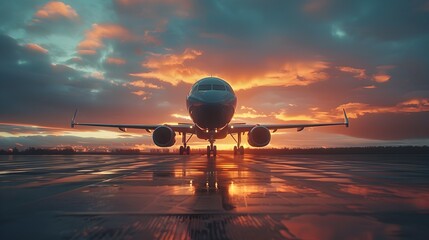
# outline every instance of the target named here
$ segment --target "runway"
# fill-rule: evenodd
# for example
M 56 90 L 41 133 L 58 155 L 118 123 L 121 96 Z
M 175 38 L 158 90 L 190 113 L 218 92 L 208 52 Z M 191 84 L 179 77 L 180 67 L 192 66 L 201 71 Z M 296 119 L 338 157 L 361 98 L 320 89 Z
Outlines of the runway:
M 229 154 L 221 154 L 215 159 L 199 155 L 184 156 L 162 155 L 157 156 L 143 155 L 132 156 L 102 155 L 38 156 L 0 156 L 0 239 L 229 239 L 429 239 L 429 155 L 279 155 L 269 156 L 249 155 L 234 157 Z

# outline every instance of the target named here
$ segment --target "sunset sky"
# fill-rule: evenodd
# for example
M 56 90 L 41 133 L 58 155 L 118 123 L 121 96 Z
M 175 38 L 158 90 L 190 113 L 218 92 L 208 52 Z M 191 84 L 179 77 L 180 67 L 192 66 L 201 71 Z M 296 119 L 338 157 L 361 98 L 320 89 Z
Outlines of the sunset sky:
M 122 148 L 130 147 L 149 148 L 155 147 L 151 136 L 143 131 L 120 132 L 116 129 L 70 128 L 70 120 L 75 109 L 79 109 L 78 121 L 85 122 L 151 124 L 189 122 L 185 98 L 192 84 L 204 76 L 217 76 L 229 82 L 237 93 L 238 101 L 234 122 L 259 123 L 297 123 L 342 121 L 342 108 L 347 110 L 350 120 L 350 129 L 341 126 L 312 129 L 279 131 L 272 136 L 271 147 L 318 147 L 396 145 L 429 145 L 429 1 L 417 0 L 353 1 L 331 0 L 270 1 L 192 0 L 94 0 L 46 1 L 20 0 L 0 2 L 0 149 L 12 148 L 71 146 Z M 230 148 L 233 140 L 229 138 L 216 142 L 220 148 Z M 195 138 L 191 141 L 190 146 L 205 146 L 206 142 Z M 178 135 L 175 149 L 181 144 Z

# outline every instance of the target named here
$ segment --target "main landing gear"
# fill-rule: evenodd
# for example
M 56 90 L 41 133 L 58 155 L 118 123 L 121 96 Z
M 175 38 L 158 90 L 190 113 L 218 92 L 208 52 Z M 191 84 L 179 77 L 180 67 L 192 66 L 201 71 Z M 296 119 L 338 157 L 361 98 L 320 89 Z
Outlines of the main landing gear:
M 180 146 L 179 150 L 179 154 L 182 155 L 189 155 L 190 153 L 190 148 L 189 146 L 185 147 L 184 146 Z
M 234 155 L 244 155 L 244 148 L 245 147 L 241 146 L 241 134 L 243 133 L 239 132 L 237 136 L 239 138 L 235 139 L 233 135 L 231 133 L 231 136 L 235 141 L 237 144 L 237 146 L 234 146 L 233 152 L 234 150 Z
M 239 147 L 235 146 L 234 147 L 234 155 L 244 155 L 244 147 L 242 146 Z
M 207 157 L 211 157 L 210 156 L 212 153 L 213 157 L 216 157 L 217 153 L 217 148 L 214 144 L 215 141 L 213 136 L 210 136 L 209 143 L 210 141 L 210 146 L 207 146 Z
M 187 142 L 190 140 L 193 135 L 192 133 L 191 135 L 187 140 L 186 137 L 186 132 L 183 132 L 182 135 L 182 140 L 183 146 L 180 146 L 179 150 L 179 154 L 182 155 L 190 155 L 190 146 L 187 146 Z

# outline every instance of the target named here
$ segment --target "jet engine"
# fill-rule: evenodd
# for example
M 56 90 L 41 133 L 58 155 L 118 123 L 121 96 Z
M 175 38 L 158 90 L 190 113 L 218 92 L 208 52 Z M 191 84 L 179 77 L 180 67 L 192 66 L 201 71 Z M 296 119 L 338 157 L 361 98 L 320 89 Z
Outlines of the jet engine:
M 175 144 L 175 133 L 170 127 L 166 126 L 158 126 L 154 131 L 152 137 L 153 137 L 153 141 L 157 146 L 162 147 L 169 147 Z
M 251 146 L 256 147 L 263 147 L 269 144 L 271 137 L 270 131 L 266 127 L 260 126 L 255 126 L 249 131 L 248 136 L 248 142 Z

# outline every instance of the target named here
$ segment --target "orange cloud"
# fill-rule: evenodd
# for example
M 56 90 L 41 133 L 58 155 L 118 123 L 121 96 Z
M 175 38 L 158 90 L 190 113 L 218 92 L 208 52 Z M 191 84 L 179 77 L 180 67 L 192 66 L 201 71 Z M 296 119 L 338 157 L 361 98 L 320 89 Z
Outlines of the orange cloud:
M 378 66 L 377 69 L 378 72 L 377 73 L 373 75 L 373 80 L 377 82 L 382 83 L 386 82 L 390 80 L 391 76 L 387 74 L 387 71 L 394 68 L 394 66 L 390 65 L 385 65 L 383 66 Z
M 126 60 L 121 58 L 116 58 L 110 57 L 106 59 L 106 61 L 108 64 L 117 65 L 124 65 L 126 62 Z
M 398 105 L 385 107 L 377 106 L 372 106 L 368 104 L 360 103 L 349 103 L 341 105 L 337 107 L 337 111 L 341 111 L 342 109 L 346 109 L 348 114 L 349 118 L 356 118 L 362 116 L 366 114 L 377 113 L 407 113 L 424 112 L 429 111 L 429 99 L 411 99 L 400 103 L 396 104 Z
M 390 80 L 391 76 L 386 74 L 379 74 L 381 73 L 373 75 L 373 79 L 377 82 L 381 83 L 386 82 Z
M 92 55 L 96 54 L 96 51 L 94 50 L 78 50 L 78 54 L 83 55 Z
M 305 114 L 291 114 L 284 110 L 282 110 L 278 113 L 273 114 L 273 117 L 280 120 L 287 122 L 328 122 L 337 120 L 338 118 L 342 118 L 342 114 L 341 116 L 340 114 L 342 111 L 329 112 L 325 111 L 321 111 L 317 108 L 313 108 L 309 108 L 310 112 Z
M 168 54 L 164 55 L 160 54 L 152 54 L 143 65 L 144 66 L 150 68 L 161 68 L 165 66 L 173 66 L 182 65 L 184 64 L 186 60 L 191 60 L 195 59 L 199 56 L 202 55 L 202 52 L 197 50 L 191 49 L 187 49 L 181 54 L 176 55 L 174 54 Z
M 145 95 L 147 93 L 145 91 L 141 90 L 137 91 L 132 93 L 139 96 Z
M 74 20 L 78 19 L 79 16 L 73 8 L 69 5 L 67 5 L 62 2 L 56 1 L 52 1 L 54 2 L 49 2 L 38 10 L 35 14 L 35 17 L 42 19 L 54 19 L 65 18 L 70 20 Z
M 139 81 L 135 81 L 125 84 L 124 85 L 124 86 L 129 85 L 136 87 L 143 88 L 160 89 L 163 87 L 150 83 L 146 83 L 146 82 L 142 80 L 137 80 Z
M 288 115 L 283 111 L 275 115 L 275 118 L 284 121 L 313 121 L 320 120 L 308 115 Z
M 274 70 L 270 70 L 260 76 L 256 76 L 250 79 L 240 80 L 234 84 L 234 89 L 248 89 L 253 87 L 262 86 L 305 86 L 310 84 L 328 79 L 329 75 L 325 72 L 329 67 L 329 63 L 322 61 L 308 61 L 306 62 L 288 62 L 284 63 L 280 69 Z
M 175 118 L 187 120 L 191 121 L 191 119 L 189 115 L 186 115 L 174 113 L 175 114 L 171 114 L 171 116 Z
M 249 119 L 264 118 L 268 116 L 268 115 L 259 113 L 254 109 L 250 107 L 241 106 L 240 110 L 235 113 L 234 116 L 235 119 Z
M 268 117 L 272 119 L 276 119 L 287 122 L 328 122 L 337 121 L 343 118 L 342 109 L 346 109 L 349 118 L 357 118 L 366 114 L 389 113 L 412 113 L 429 111 L 429 99 L 411 99 L 392 106 L 383 107 L 377 106 L 372 106 L 368 104 L 360 103 L 351 103 L 343 104 L 332 110 L 328 111 L 321 111 L 317 108 L 309 108 L 310 112 L 308 113 L 292 114 L 283 109 L 278 112 L 262 115 L 252 111 L 249 113 L 254 115 L 249 115 L 249 118 Z
M 188 65 L 188 61 L 195 60 L 198 56 L 202 55 L 202 52 L 197 50 L 191 49 L 186 49 L 183 53 L 179 54 L 151 54 L 147 59 L 142 65 L 150 70 L 149 72 L 139 73 L 132 73 L 129 75 L 145 78 L 152 78 L 156 79 L 176 85 L 181 81 L 189 83 L 193 83 L 197 80 L 201 78 L 206 77 L 208 74 L 203 71 L 196 68 Z
M 141 90 L 133 92 L 132 92 L 134 95 L 141 96 L 143 100 L 145 100 L 149 99 L 151 94 L 145 91 Z
M 31 50 L 34 51 L 39 52 L 44 54 L 48 53 L 48 50 L 44 48 L 37 44 L 31 43 L 25 45 L 26 48 Z
M 352 68 L 354 67 L 342 66 L 337 68 L 343 72 L 350 73 L 354 74 L 354 77 L 358 79 L 366 79 L 367 77 L 365 70 L 366 69 Z
M 113 24 L 93 24 L 91 29 L 86 32 L 85 39 L 80 42 L 77 48 L 78 49 L 78 53 L 83 54 L 95 54 L 98 49 L 104 47 L 103 40 L 106 39 L 116 39 L 122 41 L 129 41 L 135 38 L 131 32 L 127 29 L 119 25 Z

